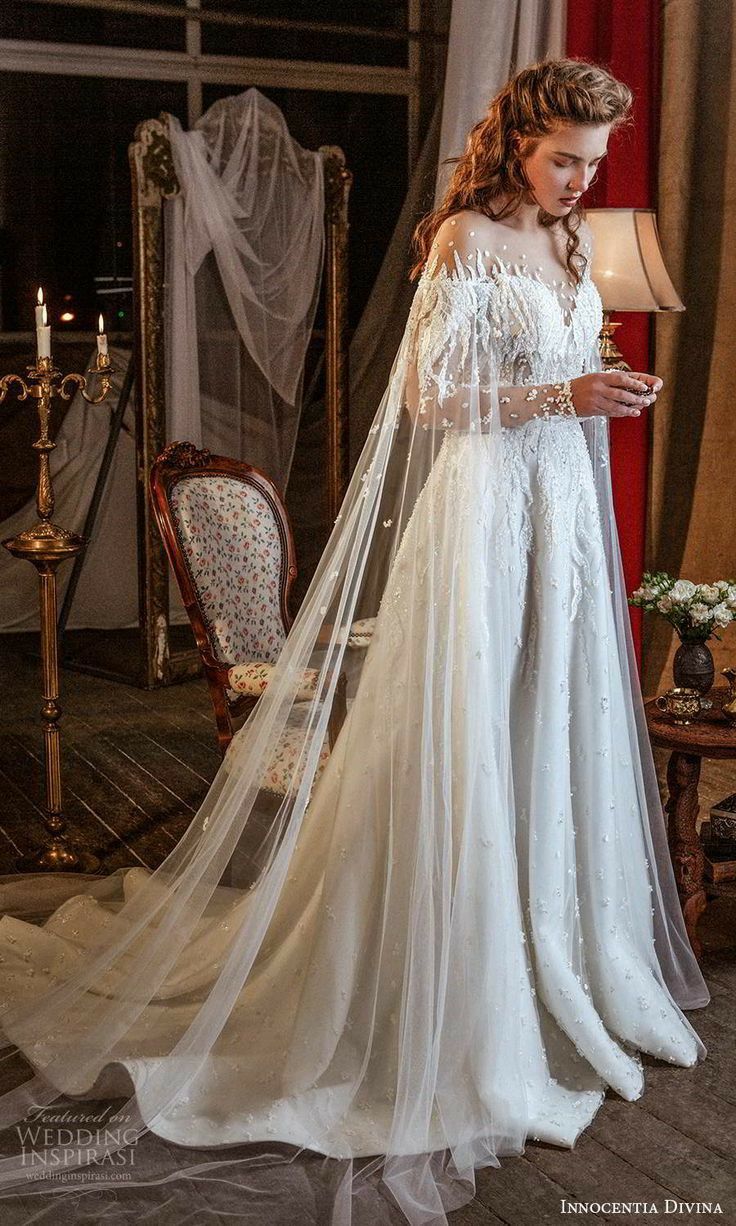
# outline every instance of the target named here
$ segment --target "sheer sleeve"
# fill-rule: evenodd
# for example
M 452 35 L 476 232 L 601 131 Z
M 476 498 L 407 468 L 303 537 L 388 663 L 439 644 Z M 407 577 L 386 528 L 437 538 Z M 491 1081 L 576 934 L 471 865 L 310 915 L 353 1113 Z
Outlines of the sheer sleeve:
M 407 407 L 416 426 L 423 429 L 451 429 L 464 432 L 486 430 L 498 408 L 498 388 L 503 330 L 498 287 L 492 279 L 484 276 L 482 264 L 469 269 L 454 253 L 446 236 L 448 223 L 444 223 L 429 259 L 414 301 L 409 339 L 410 347 L 406 393 Z
M 427 283 L 422 296 L 422 310 L 418 315 L 414 340 L 415 348 L 407 374 L 407 406 L 416 425 L 423 429 L 456 429 L 472 432 L 487 424 L 497 398 L 497 365 L 490 341 L 489 321 L 483 314 L 485 307 L 476 282 L 462 281 L 442 271 Z

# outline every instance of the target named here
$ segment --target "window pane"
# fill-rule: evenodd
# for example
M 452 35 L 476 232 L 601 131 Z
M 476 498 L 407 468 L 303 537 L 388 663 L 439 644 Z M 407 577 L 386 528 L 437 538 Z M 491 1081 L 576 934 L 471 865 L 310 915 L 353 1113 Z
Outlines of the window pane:
M 407 0 L 363 0 L 346 5 L 343 0 L 322 0 L 316 5 L 313 0 L 256 0 L 246 6 L 239 0 L 202 0 L 202 9 L 228 13 L 242 13 L 247 10 L 248 16 L 324 23 L 336 26 L 336 32 L 308 33 L 283 29 L 249 29 L 241 26 L 202 23 L 202 51 L 211 54 L 352 63 L 391 66 L 407 66 L 406 40 L 387 40 L 339 33 L 340 25 L 369 27 L 384 31 L 405 31 L 407 24 Z
M 134 16 L 58 5 L 30 3 L 26 0 L 3 0 L 0 10 L 0 37 L 33 41 L 56 42 L 179 51 L 186 49 L 185 22 L 172 18 Z M 186 0 L 166 0 L 183 8 Z
M 30 330 L 34 325 L 33 309 L 37 286 L 43 284 L 55 332 L 92 330 L 102 303 L 110 331 L 131 329 L 130 279 L 132 275 L 130 181 L 127 151 L 138 122 L 169 110 L 186 123 L 186 85 L 179 83 L 4 73 L 0 75 L 0 112 L 3 116 L 3 140 L 0 146 L 0 301 L 2 330 Z M 113 288 L 122 281 L 124 291 L 116 295 L 100 294 L 99 290 Z M 74 316 L 62 323 L 61 313 Z

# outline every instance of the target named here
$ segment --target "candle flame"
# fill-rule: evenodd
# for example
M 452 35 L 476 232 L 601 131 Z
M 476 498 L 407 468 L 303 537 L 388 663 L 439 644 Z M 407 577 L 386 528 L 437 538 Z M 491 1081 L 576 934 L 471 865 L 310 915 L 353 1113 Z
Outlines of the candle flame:
M 98 320 L 98 332 L 100 335 L 104 334 L 104 322 L 103 315 L 101 313 Z
M 41 304 L 43 308 L 43 312 L 42 316 L 43 320 L 43 325 L 46 326 L 47 324 L 47 314 L 46 303 Z
M 38 305 L 43 305 L 43 289 L 39 286 L 37 294 L 37 299 Z

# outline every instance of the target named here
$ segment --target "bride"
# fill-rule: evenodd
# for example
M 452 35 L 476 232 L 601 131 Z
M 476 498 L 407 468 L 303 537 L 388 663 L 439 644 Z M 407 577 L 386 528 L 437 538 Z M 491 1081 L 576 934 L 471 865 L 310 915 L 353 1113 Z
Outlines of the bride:
M 442 203 L 416 229 L 418 285 L 391 376 L 322 559 L 267 689 L 230 748 L 208 795 L 180 843 L 153 874 L 135 867 L 102 878 L 5 878 L 2 883 L 3 1032 L 26 1077 L 0 1099 L 6 1127 L 58 1102 L 116 1101 L 125 1136 L 102 1135 L 56 1159 L 52 1135 L 32 1165 L 18 1146 L 0 1161 L 0 1192 L 23 1200 L 59 1190 L 83 1213 L 85 1187 L 113 1201 L 122 1221 L 129 1184 L 100 1181 L 100 1167 L 139 1141 L 132 1185 L 198 1181 L 213 1209 L 221 1189 L 238 1184 L 238 1216 L 252 1222 L 437 1223 L 474 1195 L 476 1170 L 522 1152 L 529 1139 L 571 1148 L 610 1092 L 634 1102 L 645 1090 L 641 1053 L 690 1068 L 706 1049 L 682 1010 L 706 1006 L 710 996 L 684 932 L 635 667 L 611 495 L 607 419 L 638 415 L 663 385 L 655 375 L 603 370 L 598 347 L 602 304 L 590 274 L 593 241 L 580 204 L 614 132 L 629 118 L 631 93 L 602 67 L 562 58 L 525 67 L 501 90 L 469 135 Z M 342 679 L 347 683 L 347 714 L 332 744 L 328 727 Z M 147 1178 L 144 1144 L 165 1140 Z M 278 767 L 283 777 L 279 797 L 262 785 Z M 302 674 L 309 667 L 315 692 L 305 700 Z

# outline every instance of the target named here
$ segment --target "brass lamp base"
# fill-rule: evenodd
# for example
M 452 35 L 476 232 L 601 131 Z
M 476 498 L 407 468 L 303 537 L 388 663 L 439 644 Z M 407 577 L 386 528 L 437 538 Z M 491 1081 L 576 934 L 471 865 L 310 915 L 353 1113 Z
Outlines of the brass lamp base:
M 77 534 L 66 530 L 49 521 L 41 521 L 32 528 L 20 533 L 15 537 L 4 540 L 1 544 L 14 556 L 39 564 L 57 564 L 81 552 L 85 546 L 85 540 Z
M 59 564 L 83 551 L 86 542 L 81 536 L 60 527 L 49 520 L 41 520 L 31 528 L 1 543 L 15 557 L 26 560 L 33 564 L 39 575 L 43 688 L 42 722 L 45 744 L 46 781 L 46 801 L 44 821 L 49 842 L 45 846 L 19 857 L 15 863 L 18 872 L 66 871 L 93 874 L 101 869 L 101 861 L 93 853 L 73 848 L 67 840 L 61 802 L 61 772 L 59 738 L 59 722 L 61 711 L 59 704 L 58 652 L 56 630 L 56 572 Z
M 92 853 L 85 851 L 73 851 L 63 840 L 55 840 L 50 846 L 35 852 L 28 853 L 14 861 L 19 872 L 67 871 L 94 874 L 101 870 L 101 861 Z
M 615 330 L 621 326 L 620 322 L 611 322 L 610 313 L 606 311 L 603 316 L 603 322 L 600 332 L 599 348 L 604 368 L 613 367 L 623 370 L 631 370 L 630 366 L 623 357 L 614 339 Z

